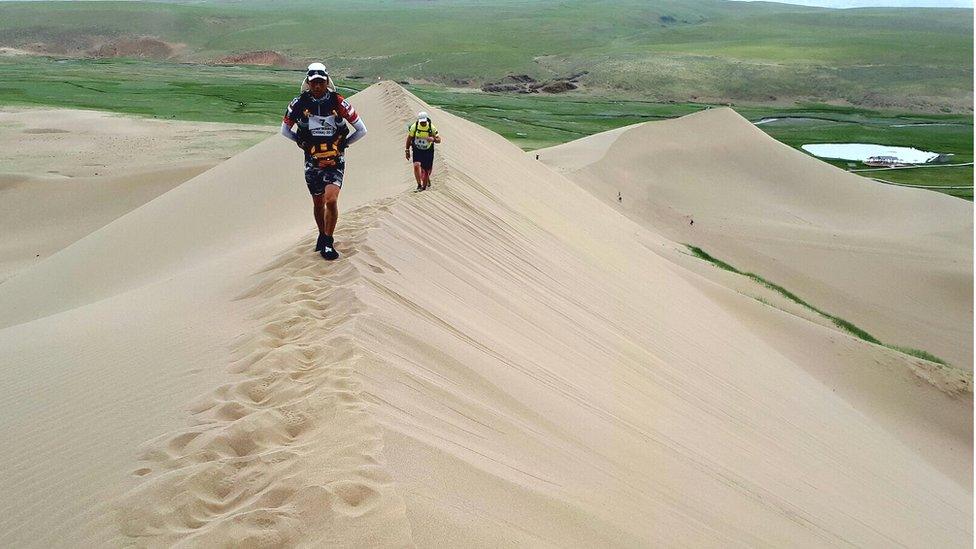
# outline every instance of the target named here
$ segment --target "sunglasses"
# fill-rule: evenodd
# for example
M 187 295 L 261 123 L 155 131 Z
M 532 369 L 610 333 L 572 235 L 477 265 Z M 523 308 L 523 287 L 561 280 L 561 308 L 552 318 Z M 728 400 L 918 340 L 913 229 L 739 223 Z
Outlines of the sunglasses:
M 317 76 L 322 76 L 327 77 L 329 76 L 327 72 L 322 70 L 310 70 L 306 73 L 308 77 Z

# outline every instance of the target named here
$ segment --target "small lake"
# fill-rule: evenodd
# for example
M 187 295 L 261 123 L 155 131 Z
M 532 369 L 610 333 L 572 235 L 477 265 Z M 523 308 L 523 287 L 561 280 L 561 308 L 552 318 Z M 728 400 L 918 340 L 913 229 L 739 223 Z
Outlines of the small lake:
M 810 144 L 801 146 L 803 150 L 818 157 L 825 158 L 859 161 L 863 162 L 870 157 L 881 156 L 897 157 L 900 162 L 910 164 L 923 164 L 938 157 L 939 153 L 930 152 L 908 147 L 898 147 L 876 144 L 845 143 L 841 144 Z

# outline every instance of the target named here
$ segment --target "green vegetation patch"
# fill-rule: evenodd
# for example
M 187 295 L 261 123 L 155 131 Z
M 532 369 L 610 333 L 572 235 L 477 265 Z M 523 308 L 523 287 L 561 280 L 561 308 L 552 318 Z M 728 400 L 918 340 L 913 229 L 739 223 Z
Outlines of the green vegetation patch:
M 0 60 L 0 101 L 6 104 L 33 104 L 112 111 L 160 118 L 241 123 L 268 123 L 289 99 L 281 82 L 276 84 L 264 74 L 250 74 L 246 69 L 234 70 L 205 67 L 182 67 L 182 74 L 176 67 L 133 61 L 55 60 L 32 58 L 16 58 L 9 60 Z
M 59 59 L 39 57 L 0 57 L 0 104 L 15 105 L 40 105 L 109 111 L 158 118 L 253 124 L 278 124 L 290 99 L 298 94 L 302 73 L 294 70 L 279 70 L 255 67 L 198 65 L 125 60 Z M 345 94 L 355 90 L 344 87 Z
M 891 105 L 929 110 L 944 108 L 959 112 L 972 110 L 973 42 L 972 9 L 921 9 L 834 10 L 761 2 L 742 3 L 719 0 L 431 0 L 424 1 L 366 0 L 340 3 L 336 0 L 281 0 L 273 3 L 191 0 L 167 2 L 0 2 L 0 45 L 71 56 L 87 56 L 107 41 L 148 36 L 169 52 L 154 57 L 204 64 L 228 55 L 275 49 L 297 66 L 319 56 L 339 75 L 478 87 L 511 74 L 525 74 L 543 80 L 586 72 L 580 81 L 587 93 L 625 95 L 631 98 L 682 101 L 756 101 L 840 98 L 862 106 Z
M 45 56 L 0 57 L 0 105 L 38 105 L 101 110 L 158 118 L 277 125 L 286 105 L 298 92 L 301 70 L 246 66 L 226 66 L 124 59 L 54 59 Z M 493 94 L 427 85 L 405 85 L 422 100 L 497 132 L 525 150 L 549 147 L 622 126 L 686 115 L 710 107 L 706 103 L 642 101 L 622 98 L 573 95 L 554 96 Z M 809 143 L 874 142 L 953 154 L 953 164 L 973 161 L 972 115 L 920 114 L 815 104 L 787 108 L 734 105 L 738 113 L 755 122 L 768 117 L 778 121 L 757 126 L 774 138 L 796 148 Z M 934 190 L 972 200 L 973 168 L 969 166 L 860 173 L 864 176 L 912 185 L 945 187 Z M 366 78 L 337 78 L 341 91 L 348 95 L 369 84 Z M 856 163 L 822 159 L 842 169 L 866 167 Z
M 777 292 L 787 299 L 829 320 L 837 327 L 862 340 L 879 345 L 919 358 L 942 365 L 948 365 L 945 361 L 925 351 L 885 344 L 867 332 L 848 321 L 830 314 L 815 307 L 781 286 L 771 282 L 754 273 L 741 271 L 731 265 L 712 256 L 700 248 L 690 245 L 684 244 L 695 257 L 713 264 L 719 268 L 748 278 L 764 287 Z
M 908 187 L 917 187 L 929 190 L 934 190 L 971 201 L 973 200 L 973 166 L 933 167 L 898 169 L 858 172 L 858 175 L 871 178 L 881 182 L 896 184 Z
M 425 86 L 409 86 L 410 90 L 426 102 L 499 133 L 525 150 L 533 150 L 556 145 L 627 125 L 682 116 L 706 109 L 708 105 L 693 103 L 663 103 L 590 97 L 550 97 L 534 95 L 512 95 L 461 91 Z

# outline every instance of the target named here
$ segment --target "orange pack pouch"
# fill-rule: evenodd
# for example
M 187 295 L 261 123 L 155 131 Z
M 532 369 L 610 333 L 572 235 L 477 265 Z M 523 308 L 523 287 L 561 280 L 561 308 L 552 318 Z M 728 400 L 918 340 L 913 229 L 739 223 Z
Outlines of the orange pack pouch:
M 340 156 L 338 143 L 322 143 L 313 145 L 309 153 L 316 162 L 317 167 L 322 168 L 336 167 Z

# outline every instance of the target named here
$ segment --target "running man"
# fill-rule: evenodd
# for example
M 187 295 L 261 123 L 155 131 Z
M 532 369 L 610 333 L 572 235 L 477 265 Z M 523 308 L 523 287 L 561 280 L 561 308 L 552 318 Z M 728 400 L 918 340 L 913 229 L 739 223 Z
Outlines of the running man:
M 305 180 L 313 202 L 313 213 L 319 232 L 315 250 L 326 260 L 336 260 L 340 254 L 335 250 L 333 234 L 338 218 L 337 200 L 342 186 L 345 166 L 344 150 L 367 134 L 367 128 L 352 106 L 336 90 L 323 63 L 311 63 L 308 68 L 303 88 L 307 85 L 308 89 L 290 103 L 283 118 L 281 134 L 298 145 L 304 151 L 305 165 Z M 350 136 L 346 120 L 354 126 L 355 132 Z
M 417 192 L 429 188 L 434 155 L 434 144 L 442 142 L 437 130 L 433 125 L 427 112 L 421 111 L 418 115 L 417 121 L 409 127 L 405 145 L 406 160 L 411 160 L 411 151 L 413 161 L 414 173 L 417 184 Z

